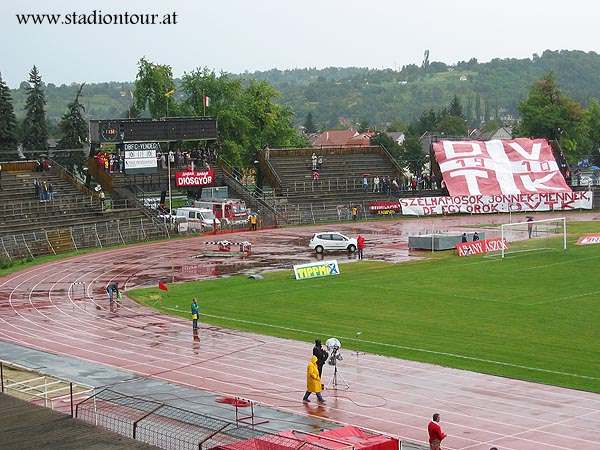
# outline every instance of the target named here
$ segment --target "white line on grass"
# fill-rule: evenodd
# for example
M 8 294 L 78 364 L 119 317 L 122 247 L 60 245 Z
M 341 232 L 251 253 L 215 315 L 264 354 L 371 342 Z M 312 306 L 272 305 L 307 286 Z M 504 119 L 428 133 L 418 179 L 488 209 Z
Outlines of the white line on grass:
M 361 339 L 350 337 L 338 336 L 341 340 L 352 341 L 389 347 L 418 352 L 450 357 L 480 362 L 496 365 L 559 375 L 592 380 L 600 380 L 600 377 L 596 377 L 551 370 L 492 360 L 451 353 L 399 345 Z M 231 321 L 256 325 L 313 335 L 318 334 L 328 334 L 324 332 L 318 332 L 270 324 L 247 320 L 231 318 L 227 317 L 201 313 L 202 316 Z M 162 307 L 165 309 L 180 312 L 184 312 L 178 308 Z

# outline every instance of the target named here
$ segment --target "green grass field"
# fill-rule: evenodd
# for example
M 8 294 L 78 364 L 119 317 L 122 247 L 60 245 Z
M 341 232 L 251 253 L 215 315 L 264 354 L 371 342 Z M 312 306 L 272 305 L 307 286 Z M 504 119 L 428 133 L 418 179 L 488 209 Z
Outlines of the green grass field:
M 600 222 L 570 222 L 569 227 L 569 247 L 566 253 L 559 250 L 521 253 L 504 259 L 478 256 L 460 258 L 449 252 L 435 255 L 430 259 L 410 263 L 394 264 L 367 261 L 341 265 L 341 276 L 299 281 L 294 280 L 291 270 L 267 273 L 264 280 L 251 280 L 243 276 L 171 285 L 167 295 L 154 288 L 131 291 L 128 296 L 168 313 L 190 318 L 189 305 L 193 296 L 199 298 L 203 322 L 271 335 L 308 341 L 334 336 L 340 338 L 344 347 L 458 368 L 545 383 L 600 392 L 600 246 L 574 246 L 575 238 L 582 233 L 600 232 Z M 523 242 L 519 245 L 526 250 L 533 242 Z

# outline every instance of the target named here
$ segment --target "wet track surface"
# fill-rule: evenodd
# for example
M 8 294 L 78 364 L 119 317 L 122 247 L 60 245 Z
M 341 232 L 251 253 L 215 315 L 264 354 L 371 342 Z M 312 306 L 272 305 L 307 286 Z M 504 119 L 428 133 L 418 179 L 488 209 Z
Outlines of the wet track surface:
M 445 448 L 487 450 L 493 445 L 503 449 L 523 450 L 544 448 L 589 450 L 600 448 L 600 439 L 596 431 L 600 423 L 600 395 L 541 385 L 373 355 L 345 355 L 343 374 L 351 389 L 326 392 L 328 403 L 324 406 L 301 403 L 308 346 L 304 343 L 214 327 L 203 327 L 198 337 L 191 336 L 189 321 L 163 315 L 125 299 L 119 307 L 109 307 L 104 286 L 113 279 L 126 289 L 143 286 L 156 286 L 158 279 L 172 282 L 290 267 L 292 263 L 306 262 L 316 259 L 305 245 L 316 231 L 340 231 L 352 235 L 363 233 L 367 240 L 366 258 L 399 262 L 420 256 L 410 255 L 406 245 L 408 234 L 431 231 L 470 230 L 468 223 L 504 223 L 506 218 L 495 216 L 366 223 L 283 229 L 205 237 L 129 247 L 81 256 L 42 265 L 0 279 L 0 339 L 47 352 L 79 358 L 85 361 L 104 364 L 136 374 L 185 386 L 250 398 L 285 411 L 354 424 L 394 434 L 408 440 L 424 442 L 427 422 L 432 412 L 441 412 L 444 428 L 449 436 Z M 196 257 L 210 248 L 204 242 L 224 238 L 231 241 L 250 240 L 254 253 L 249 257 L 216 258 Z M 581 220 L 597 218 L 594 214 L 578 215 Z M 331 379 L 331 370 L 327 366 L 323 381 Z M 335 256 L 339 260 L 349 257 L 343 253 Z

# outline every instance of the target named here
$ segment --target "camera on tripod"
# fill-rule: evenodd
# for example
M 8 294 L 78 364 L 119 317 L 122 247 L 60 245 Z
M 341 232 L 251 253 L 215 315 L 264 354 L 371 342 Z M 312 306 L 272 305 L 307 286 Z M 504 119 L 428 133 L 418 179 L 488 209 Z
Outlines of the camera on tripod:
M 329 338 L 325 344 L 330 354 L 328 360 L 328 364 L 334 367 L 334 372 L 333 377 L 329 385 L 331 385 L 335 388 L 341 384 L 345 385 L 346 389 L 349 389 L 349 385 L 338 372 L 337 362 L 344 360 L 340 351 L 341 347 L 340 341 L 336 338 Z
M 329 338 L 326 342 L 326 346 L 329 352 L 330 356 L 328 360 L 328 365 L 335 366 L 337 362 L 343 360 L 343 358 L 340 352 L 341 346 L 340 341 L 336 338 Z

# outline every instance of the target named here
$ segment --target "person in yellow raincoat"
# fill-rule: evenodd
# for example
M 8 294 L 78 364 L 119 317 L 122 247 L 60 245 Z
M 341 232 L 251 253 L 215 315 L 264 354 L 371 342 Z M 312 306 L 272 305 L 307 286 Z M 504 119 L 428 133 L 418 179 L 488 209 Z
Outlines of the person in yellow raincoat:
M 322 387 L 318 369 L 317 364 L 317 357 L 313 355 L 310 361 L 307 366 L 307 389 L 302 402 L 310 402 L 309 397 L 311 393 L 315 393 L 317 397 L 318 403 L 326 403 L 321 394 Z

